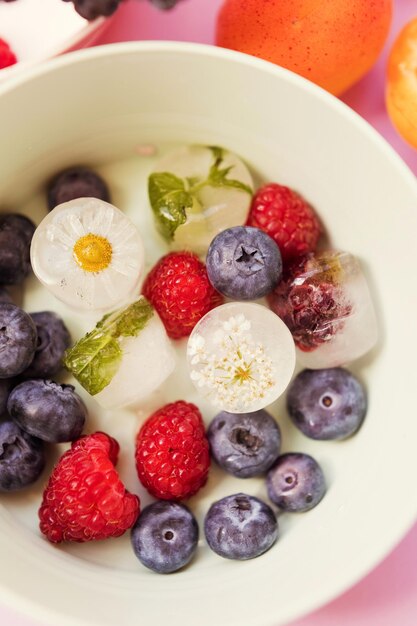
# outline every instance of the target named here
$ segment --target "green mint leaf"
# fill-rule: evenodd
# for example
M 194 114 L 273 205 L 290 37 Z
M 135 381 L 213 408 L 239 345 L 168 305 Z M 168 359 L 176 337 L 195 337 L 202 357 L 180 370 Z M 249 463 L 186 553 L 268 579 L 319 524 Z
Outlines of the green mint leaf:
M 169 172 L 160 172 L 149 175 L 148 190 L 151 206 L 155 216 L 159 230 L 164 237 L 169 240 L 173 239 L 175 232 L 178 227 L 186 222 L 187 217 L 186 210 L 193 206 L 193 197 L 186 189 L 184 181 L 180 178 Z
M 91 395 L 95 395 L 101 391 L 111 382 L 119 367 L 123 356 L 123 352 L 118 340 L 122 337 L 130 337 L 137 336 L 153 315 L 153 308 L 145 298 L 141 296 L 139 300 L 122 309 L 106 315 L 97 323 L 96 328 L 81 339 L 71 348 L 64 353 L 63 365 L 70 371 L 77 380 Z
M 103 329 L 103 332 L 116 339 L 122 336 L 126 337 L 131 336 L 136 336 L 145 326 L 154 313 L 152 305 L 143 297 L 125 308 L 104 316 L 100 322 L 98 322 L 97 327 Z
M 230 172 L 233 168 L 233 166 L 226 167 L 222 169 L 220 166 L 224 159 L 224 149 L 215 146 L 211 146 L 208 148 L 212 151 L 214 158 L 214 162 L 210 169 L 208 178 L 206 184 L 216 187 L 224 187 L 235 188 L 243 191 L 252 196 L 252 189 L 247 185 L 238 180 L 227 178 Z
M 103 390 L 111 381 L 119 368 L 122 357 L 122 351 L 116 339 L 100 332 L 95 329 L 80 340 L 70 349 L 66 351 L 63 361 L 64 365 L 73 375 L 80 384 L 93 396 Z

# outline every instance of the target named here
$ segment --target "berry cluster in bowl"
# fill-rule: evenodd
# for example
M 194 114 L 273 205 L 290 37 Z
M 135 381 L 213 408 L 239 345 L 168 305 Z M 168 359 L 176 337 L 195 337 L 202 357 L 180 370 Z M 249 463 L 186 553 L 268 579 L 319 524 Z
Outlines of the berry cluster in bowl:
M 102 540 L 120 536 L 130 529 L 132 549 L 142 564 L 158 573 L 173 573 L 188 563 L 196 552 L 200 529 L 191 507 L 183 503 L 205 486 L 212 462 L 237 478 L 263 477 L 270 504 L 243 491 L 231 494 L 211 504 L 204 518 L 204 533 L 208 546 L 221 557 L 243 560 L 262 555 L 278 538 L 277 512 L 300 513 L 314 508 L 326 494 L 326 479 L 316 459 L 298 450 L 282 454 L 282 431 L 267 407 L 284 394 L 291 422 L 306 436 L 318 440 L 342 440 L 358 432 L 367 412 L 367 395 L 360 381 L 343 366 L 370 351 L 377 339 L 375 312 L 358 260 L 347 252 L 326 248 L 322 225 L 313 207 L 296 191 L 277 183 L 266 184 L 255 190 L 250 170 L 238 155 L 217 146 L 188 145 L 169 151 L 157 160 L 148 180 L 149 207 L 155 226 L 171 249 L 146 272 L 143 236 L 126 214 L 111 204 L 111 192 L 105 180 L 90 168 L 76 165 L 57 174 L 47 183 L 47 214 L 37 227 L 23 214 L 0 214 L 0 355 L 0 409 L 5 418 L 0 425 L 0 490 L 4 494 L 26 488 L 41 479 L 45 466 L 45 444 L 71 442 L 47 480 L 39 509 L 40 531 L 52 543 Z M 140 498 L 127 490 L 116 469 L 120 443 L 108 432 L 90 432 L 88 409 L 73 385 L 57 383 L 63 366 L 99 405 L 112 412 L 126 406 L 135 410 L 169 379 L 179 360 L 172 344 L 185 340 L 188 375 L 198 393 L 218 411 L 206 428 L 200 409 L 185 397 L 160 407 L 138 427 L 134 453 L 138 482 L 157 500 L 140 511 Z M 50 295 L 64 302 L 69 314 L 89 321 L 88 333 L 72 341 L 64 320 L 53 311 L 28 313 L 13 303 L 6 287 L 22 284 L 31 270 Z M 307 368 L 294 375 L 296 361 Z

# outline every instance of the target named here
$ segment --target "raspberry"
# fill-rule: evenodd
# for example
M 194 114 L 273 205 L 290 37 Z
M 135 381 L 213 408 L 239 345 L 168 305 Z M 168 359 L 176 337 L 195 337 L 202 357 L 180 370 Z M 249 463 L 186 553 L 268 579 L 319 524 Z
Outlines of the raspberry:
M 97 432 L 91 435 L 84 436 L 73 442 L 72 447 L 64 454 L 56 465 L 45 489 L 39 513 L 41 532 L 53 543 L 64 541 L 82 542 L 120 536 L 135 523 L 139 513 L 140 502 L 138 497 L 127 492 L 114 467 L 120 449 L 117 441 L 104 433 Z
M 301 351 L 308 352 L 314 350 L 331 339 L 334 335 L 342 330 L 345 318 L 350 315 L 353 306 L 344 299 L 344 291 L 329 271 L 327 281 L 324 273 L 320 273 L 319 266 L 319 260 L 312 255 L 307 255 L 288 265 L 283 279 L 268 297 L 268 301 L 271 308 L 284 322 L 291 332 L 296 345 Z
M 135 457 L 137 470 L 140 481 L 153 496 L 165 500 L 180 500 L 194 495 L 206 482 L 210 464 L 209 446 L 200 412 L 195 405 L 181 401 L 168 404 L 157 411 L 143 424 L 137 437 Z
M 16 55 L 14 53 L 11 49 L 8 43 L 4 40 L 0 38 L 0 69 L 2 69 L 12 65 L 16 63 L 17 61 Z
M 148 275 L 143 286 L 143 294 L 153 305 L 161 318 L 170 337 L 176 339 L 190 335 L 191 331 L 200 319 L 209 311 L 223 302 L 223 298 L 213 287 L 208 278 L 205 265 L 198 258 L 195 254 L 188 252 L 173 252 L 161 258 Z
M 315 251 L 321 232 L 320 223 L 312 207 L 298 194 L 290 188 L 274 183 L 270 183 L 259 189 L 253 199 L 247 222 L 248 225 L 261 229 L 274 239 L 279 247 L 284 262 L 288 261 L 304 254 Z

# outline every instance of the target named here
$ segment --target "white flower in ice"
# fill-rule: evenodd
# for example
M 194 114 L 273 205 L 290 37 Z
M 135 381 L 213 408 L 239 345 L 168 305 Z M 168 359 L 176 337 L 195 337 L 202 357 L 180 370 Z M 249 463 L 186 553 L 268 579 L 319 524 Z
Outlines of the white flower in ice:
M 249 333 L 251 326 L 250 322 L 242 315 L 230 318 L 222 324 L 222 337 L 216 333 L 212 351 L 209 350 L 203 337 L 197 333 L 190 338 L 188 349 L 188 353 L 191 358 L 191 365 L 198 367 L 191 370 L 190 374 L 191 378 L 199 388 L 207 390 L 207 394 L 216 405 L 226 410 L 233 411 L 250 411 L 253 404 L 257 403 L 267 396 L 268 391 L 276 384 L 274 365 L 263 344 L 255 341 Z
M 138 231 L 131 221 L 120 211 L 108 203 L 97 199 L 88 198 L 73 200 L 54 209 L 43 221 L 38 228 L 33 239 L 31 254 L 34 270 L 40 280 L 59 298 L 71 305 L 86 309 L 105 309 L 119 304 L 129 296 L 137 287 L 143 268 L 143 247 Z
M 187 347 L 188 354 L 191 358 L 191 363 L 194 365 L 200 362 L 201 358 L 204 358 L 205 354 L 205 340 L 200 334 L 196 333 L 190 337 Z

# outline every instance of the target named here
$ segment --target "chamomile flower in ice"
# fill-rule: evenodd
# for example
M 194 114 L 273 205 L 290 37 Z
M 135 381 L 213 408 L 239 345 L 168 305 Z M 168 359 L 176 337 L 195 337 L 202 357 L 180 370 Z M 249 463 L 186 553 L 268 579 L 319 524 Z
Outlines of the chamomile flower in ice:
M 142 241 L 138 231 L 132 222 L 119 210 L 109 203 L 93 198 L 80 198 L 59 205 L 48 214 L 35 231 L 31 247 L 31 263 L 36 276 L 57 298 L 74 308 L 92 311 L 105 311 L 126 301 L 137 292 L 144 265 L 144 250 Z
M 284 392 L 290 381 L 295 365 L 295 346 L 289 330 L 281 320 L 267 308 L 258 304 L 241 302 L 225 304 L 214 309 L 204 316 L 194 328 L 187 345 L 187 355 L 191 379 L 199 392 L 220 409 L 235 413 L 243 413 L 256 411 L 273 402 Z

